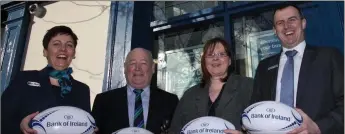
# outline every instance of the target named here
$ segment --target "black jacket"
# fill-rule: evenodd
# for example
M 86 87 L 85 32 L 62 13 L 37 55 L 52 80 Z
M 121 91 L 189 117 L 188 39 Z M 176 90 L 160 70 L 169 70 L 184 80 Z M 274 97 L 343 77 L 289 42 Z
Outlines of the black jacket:
M 340 52 L 334 49 L 323 47 L 314 47 L 306 45 L 301 65 L 299 76 L 296 100 L 296 107 L 302 109 L 318 126 L 323 134 L 343 134 L 344 130 L 344 63 L 344 56 L 340 54 Z M 280 54 L 278 54 L 260 62 L 257 69 L 255 78 L 253 95 L 252 99 L 252 103 L 265 100 L 275 100 L 277 78 Z
M 98 129 L 99 127 L 99 132 L 96 134 L 109 134 L 123 128 L 129 127 L 129 121 L 127 99 L 127 86 L 121 88 L 115 89 L 102 93 L 98 94 L 95 99 L 92 111 L 92 114 L 95 119 Z M 150 87 L 149 109 L 148 113 L 146 129 L 156 134 L 161 133 L 161 127 L 166 120 L 171 121 L 175 108 L 178 102 L 178 97 L 175 95 L 167 92 L 158 88 Z
M 53 91 L 50 82 L 48 73 L 46 69 L 42 69 L 41 71 L 22 71 L 17 74 L 15 78 L 11 81 L 9 85 L 3 93 L 1 99 L 1 134 L 17 134 L 21 133 L 20 128 L 20 123 L 22 119 L 28 115 L 37 111 L 41 112 L 42 111 L 52 107 L 59 106 L 56 95 Z M 89 112 L 91 111 L 90 104 L 90 94 L 89 87 L 85 84 L 75 80 L 71 77 L 72 84 L 72 88 L 71 92 L 65 95 L 64 101 L 70 106 L 77 107 Z

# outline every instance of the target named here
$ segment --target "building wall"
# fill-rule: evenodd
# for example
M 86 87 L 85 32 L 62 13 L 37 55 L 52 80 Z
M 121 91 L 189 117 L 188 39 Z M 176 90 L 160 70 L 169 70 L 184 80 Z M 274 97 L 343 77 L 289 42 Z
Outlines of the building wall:
M 29 31 L 27 48 L 23 64 L 23 70 L 39 70 L 47 65 L 47 61 L 43 55 L 43 49 L 42 40 L 47 30 L 58 25 L 65 25 L 71 27 L 78 37 L 79 38 L 76 50 L 76 59 L 73 60 L 71 66 L 74 72 L 71 74 L 75 79 L 87 84 L 90 88 L 91 102 L 92 106 L 95 96 L 102 91 L 102 85 L 104 73 L 106 48 L 107 43 L 108 27 L 111 1 L 98 1 L 100 2 L 92 1 L 89 2 L 85 1 L 61 1 L 53 3 L 44 6 L 47 10 L 46 14 L 43 18 L 33 17 Z
M 304 17 L 307 21 L 307 25 L 305 31 L 305 39 L 308 44 L 316 46 L 326 46 L 335 47 L 343 53 L 344 45 L 343 19 L 344 13 L 343 2 L 325 1 L 320 2 L 302 1 L 287 2 L 279 1 L 269 1 L 265 2 L 249 1 L 228 1 L 224 2 L 220 1 L 154 1 L 153 20 L 151 23 L 154 33 L 154 50 L 153 57 L 158 57 L 157 78 L 156 82 L 158 87 L 169 92 L 174 93 L 181 97 L 187 89 L 199 83 L 202 76 L 200 66 L 200 49 L 207 40 L 214 37 L 222 37 L 229 43 L 228 45 L 233 53 L 231 56 L 232 64 L 229 69 L 235 73 L 244 76 L 253 78 L 259 62 L 266 58 L 279 53 L 281 49 L 281 43 L 273 31 L 273 17 L 274 9 L 286 3 L 294 4 L 301 8 Z M 132 33 L 138 33 L 135 28 Z

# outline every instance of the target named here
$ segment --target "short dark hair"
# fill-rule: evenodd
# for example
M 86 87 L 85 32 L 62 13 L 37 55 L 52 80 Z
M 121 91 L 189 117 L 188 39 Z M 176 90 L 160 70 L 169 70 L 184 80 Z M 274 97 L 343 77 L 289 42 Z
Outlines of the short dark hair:
M 232 56 L 231 49 L 230 49 L 228 44 L 225 39 L 218 37 L 216 37 L 211 39 L 206 42 L 203 49 L 203 53 L 201 57 L 201 64 L 202 78 L 201 82 L 202 88 L 208 82 L 211 76 L 206 67 L 206 62 L 205 64 L 206 57 L 208 50 L 214 51 L 212 50 L 214 50 L 217 43 L 219 43 L 223 45 L 225 51 L 231 60 Z M 225 82 L 230 74 L 231 72 L 231 68 L 229 67 L 227 71 L 227 76 L 220 80 L 223 82 Z
M 56 26 L 48 30 L 43 39 L 43 45 L 44 49 L 47 49 L 48 47 L 48 45 L 51 39 L 56 36 L 60 34 L 64 34 L 69 35 L 71 36 L 74 42 L 74 45 L 76 48 L 78 39 L 76 35 L 72 30 L 72 29 L 66 26 Z
M 298 12 L 302 20 L 304 18 L 303 14 L 301 10 L 297 5 L 289 3 L 287 3 L 282 5 L 281 5 L 276 8 L 273 13 L 273 19 L 274 21 L 274 17 L 277 11 L 280 10 L 284 9 L 291 6 L 292 7 L 293 7 L 298 10 Z

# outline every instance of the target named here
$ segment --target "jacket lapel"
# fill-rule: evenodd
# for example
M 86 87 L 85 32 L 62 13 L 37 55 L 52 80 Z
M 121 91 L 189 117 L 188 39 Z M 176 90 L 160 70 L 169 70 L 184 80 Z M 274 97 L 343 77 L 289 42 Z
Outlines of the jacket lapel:
M 114 89 L 117 90 L 121 90 L 121 91 L 118 96 L 117 94 L 112 95 L 117 97 L 111 98 L 114 100 L 110 102 L 112 102 L 117 103 L 119 107 L 115 107 L 111 105 L 111 103 L 109 103 L 110 105 L 110 108 L 112 108 L 112 110 L 110 110 L 115 112 L 119 110 L 120 108 L 121 112 L 122 113 L 123 113 L 122 117 L 119 117 L 122 119 L 118 119 L 125 125 L 123 126 L 128 126 L 128 127 L 130 126 L 129 122 L 128 107 L 127 89 L 127 86 L 125 86 L 120 89 Z M 113 120 L 119 120 L 117 119 L 113 118 L 115 119 Z
M 310 71 L 310 67 L 311 67 L 313 62 L 314 62 L 316 56 L 315 55 L 315 50 L 311 47 L 307 45 L 304 52 L 302 61 L 299 75 L 297 91 L 296 103 L 296 107 L 300 107 L 301 102 L 304 102 L 300 100 L 302 99 L 304 94 L 307 94 L 307 83 L 309 78 L 308 77 Z
M 159 99 L 159 95 L 157 95 L 157 91 L 155 90 L 158 90 L 153 87 L 150 87 L 150 91 L 149 108 L 147 120 L 146 127 L 147 130 L 154 130 L 154 121 L 157 121 L 156 116 L 157 118 L 160 114 L 159 110 L 157 111 L 157 107 L 159 109 L 159 104 L 161 103 L 165 103 L 160 101 L 162 100 Z
M 41 89 L 40 93 L 43 98 L 44 95 L 46 103 L 47 104 L 49 104 L 53 106 L 56 106 L 57 104 L 56 96 L 54 94 L 51 83 L 50 82 L 48 71 L 45 67 L 44 69 L 42 69 L 39 73 L 39 78 L 41 86 L 42 91 Z
M 270 94 L 271 92 L 270 96 L 270 100 L 275 100 L 276 92 L 276 87 L 278 80 L 277 82 L 278 68 L 279 68 L 280 54 L 282 53 L 278 54 L 273 57 L 272 58 L 269 63 L 267 70 L 267 75 L 268 73 L 267 78 L 268 76 L 267 82 L 272 84 L 270 84 Z
M 216 109 L 225 109 L 225 108 L 231 101 L 237 93 L 237 89 L 239 82 L 238 84 L 238 79 L 234 79 L 233 75 L 230 75 L 226 83 L 224 84 L 226 84 L 220 97 L 219 103 Z M 216 111 L 216 115 L 222 116 L 224 111 L 225 112 L 227 113 L 229 111 L 218 110 L 214 110 Z
M 202 88 L 201 86 L 200 91 L 200 93 L 199 91 L 197 95 L 196 93 L 195 103 L 194 103 L 195 105 L 196 110 L 197 108 L 197 117 L 202 116 L 204 116 L 208 114 L 208 109 L 207 105 L 209 100 L 208 89 L 210 85 L 208 84 L 207 84 Z

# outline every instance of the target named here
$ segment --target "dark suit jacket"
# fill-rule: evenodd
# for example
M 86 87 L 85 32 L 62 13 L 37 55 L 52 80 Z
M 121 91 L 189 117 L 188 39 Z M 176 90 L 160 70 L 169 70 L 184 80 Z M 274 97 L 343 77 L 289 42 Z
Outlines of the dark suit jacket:
M 322 133 L 327 134 L 343 133 L 344 125 L 344 121 L 343 117 L 344 111 L 344 100 L 343 96 L 344 92 L 344 57 L 337 50 L 323 47 L 314 47 L 306 45 L 300 69 L 297 94 L 296 103 L 296 107 L 302 109 L 319 127 Z M 254 81 L 254 91 L 252 99 L 252 103 L 265 100 L 275 100 L 276 92 L 276 82 L 280 57 L 280 53 L 264 60 L 259 63 Z
M 120 129 L 125 128 L 130 126 L 128 116 L 127 93 L 127 86 L 120 88 L 112 90 L 102 93 L 98 94 L 95 99 L 92 111 L 92 114 L 96 121 L 96 124 L 99 129 L 98 134 L 110 134 Z M 161 127 L 164 121 L 168 120 L 169 121 L 171 120 L 173 113 L 178 102 L 178 97 L 175 95 L 154 87 L 150 87 L 150 95 L 148 117 L 147 122 L 146 129 L 156 134 L 161 133 Z
M 58 106 L 56 96 L 53 91 L 50 82 L 48 73 L 46 69 L 39 71 L 22 71 L 17 74 L 16 77 L 12 80 L 7 88 L 3 93 L 1 99 L 1 134 L 16 134 L 21 133 L 20 128 L 20 123 L 22 119 L 28 115 L 37 111 L 42 111 L 52 107 Z M 69 106 L 74 106 L 82 109 L 89 112 L 91 111 L 90 104 L 90 96 L 89 87 L 85 84 L 75 80 L 71 76 L 72 82 L 72 89 L 70 93 L 65 96 L 66 101 L 69 102 Z M 34 86 L 29 85 L 30 82 L 36 82 L 40 84 L 40 87 Z
M 233 74 L 229 76 L 229 77 L 224 88 L 217 106 L 215 110 L 215 115 L 226 120 L 230 122 L 235 126 L 237 130 L 241 130 L 241 115 L 243 111 L 249 104 L 252 91 L 253 81 L 251 78 L 244 77 L 237 75 Z M 209 88 L 209 84 L 203 87 L 200 85 L 196 85 L 185 92 L 178 105 L 175 111 L 170 129 L 170 133 L 174 134 L 178 134 L 181 130 L 185 124 L 194 119 L 200 117 L 208 115 L 209 110 L 208 106 L 209 96 L 208 92 Z

